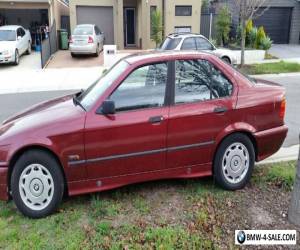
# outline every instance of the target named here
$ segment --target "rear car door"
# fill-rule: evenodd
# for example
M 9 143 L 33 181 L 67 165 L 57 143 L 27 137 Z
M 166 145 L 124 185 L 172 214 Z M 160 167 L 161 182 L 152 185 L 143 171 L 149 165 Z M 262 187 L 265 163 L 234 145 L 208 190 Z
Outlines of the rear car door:
M 86 152 L 88 176 L 92 179 L 97 178 L 106 178 L 120 176 L 133 176 L 138 174 L 159 171 L 165 168 L 166 164 L 166 152 L 167 120 L 169 108 L 166 104 L 166 95 L 168 68 L 168 62 L 160 63 L 141 66 L 132 71 L 127 77 L 113 92 L 108 99 L 115 101 L 116 113 L 109 116 L 94 114 L 87 116 L 86 125 Z
M 170 108 L 169 119 L 167 145 L 168 143 L 167 162 L 167 168 L 190 167 L 198 168 L 193 171 L 212 171 L 209 164 L 212 160 L 212 151 L 217 135 L 226 127 L 230 124 L 236 103 L 237 90 L 227 76 L 224 74 L 208 60 L 201 59 L 199 60 L 177 60 L 175 63 L 175 72 L 174 95 L 173 104 Z

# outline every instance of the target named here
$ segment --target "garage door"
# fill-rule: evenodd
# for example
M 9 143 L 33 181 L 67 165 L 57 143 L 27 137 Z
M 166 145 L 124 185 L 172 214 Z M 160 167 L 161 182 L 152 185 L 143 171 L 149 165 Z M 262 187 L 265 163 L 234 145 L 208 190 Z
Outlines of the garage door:
M 264 14 L 255 20 L 254 21 L 255 25 L 258 26 L 264 26 L 266 32 L 271 38 L 274 42 L 274 43 L 281 44 L 285 44 L 289 43 L 290 27 L 291 22 L 292 8 L 287 8 L 273 7 L 269 9 L 264 13 Z
M 105 38 L 105 43 L 108 44 L 114 44 L 114 32 L 113 11 L 113 7 L 83 6 L 77 6 L 77 24 L 96 24 L 104 34 Z

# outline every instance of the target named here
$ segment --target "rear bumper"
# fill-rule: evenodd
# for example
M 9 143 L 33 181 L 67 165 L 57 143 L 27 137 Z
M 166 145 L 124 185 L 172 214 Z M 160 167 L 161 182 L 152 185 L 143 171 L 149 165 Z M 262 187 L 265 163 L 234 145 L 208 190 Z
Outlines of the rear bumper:
M 287 135 L 288 130 L 287 126 L 283 125 L 283 126 L 278 127 L 267 130 L 261 131 L 254 134 L 257 144 L 257 161 L 261 161 L 267 158 L 277 152 L 281 147 Z
M 8 177 L 7 179 L 8 173 L 8 167 L 6 166 L 1 166 L 0 164 L 0 200 L 5 200 L 6 202 L 9 198 L 8 191 L 8 182 L 7 184 Z
M 82 46 L 78 45 L 70 44 L 69 48 L 71 52 L 71 53 L 82 54 L 89 54 L 96 53 L 97 46 L 95 44 L 91 44 L 83 45 Z

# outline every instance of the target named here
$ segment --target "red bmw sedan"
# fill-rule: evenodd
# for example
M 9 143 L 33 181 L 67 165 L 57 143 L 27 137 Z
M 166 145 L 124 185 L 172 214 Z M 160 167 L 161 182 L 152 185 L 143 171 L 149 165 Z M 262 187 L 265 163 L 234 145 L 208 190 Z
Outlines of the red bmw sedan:
M 124 185 L 151 180 L 175 178 L 193 178 L 213 175 L 217 183 L 222 187 L 229 190 L 242 189 L 250 179 L 255 161 L 260 161 L 273 154 L 280 148 L 287 134 L 288 128 L 284 125 L 285 105 L 285 89 L 274 83 L 252 79 L 243 75 L 213 55 L 197 52 L 159 52 L 146 54 L 138 54 L 122 59 L 85 91 L 39 104 L 5 121 L 0 128 L 0 198 L 4 200 L 13 199 L 18 209 L 25 215 L 32 218 L 39 218 L 52 214 L 58 207 L 65 192 L 71 196 L 116 188 Z

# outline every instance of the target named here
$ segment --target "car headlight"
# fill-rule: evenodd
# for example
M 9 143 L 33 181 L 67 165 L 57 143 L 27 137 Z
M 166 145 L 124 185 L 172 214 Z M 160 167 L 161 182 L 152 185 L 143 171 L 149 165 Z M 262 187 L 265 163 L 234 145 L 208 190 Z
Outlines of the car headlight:
M 9 55 L 10 55 L 10 51 L 8 50 L 4 50 L 6 51 L 2 51 L 2 55 L 6 56 Z

